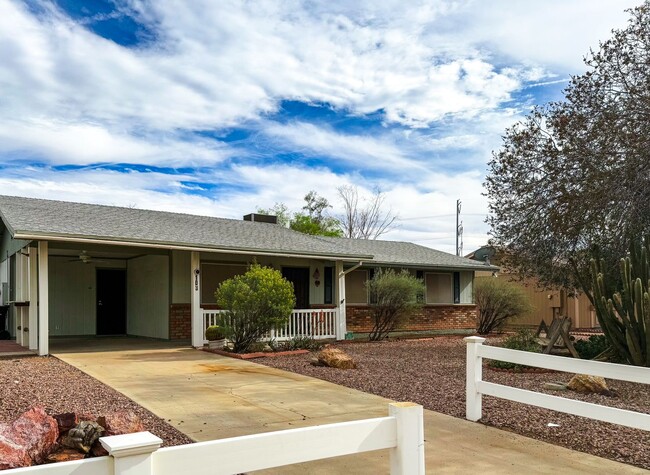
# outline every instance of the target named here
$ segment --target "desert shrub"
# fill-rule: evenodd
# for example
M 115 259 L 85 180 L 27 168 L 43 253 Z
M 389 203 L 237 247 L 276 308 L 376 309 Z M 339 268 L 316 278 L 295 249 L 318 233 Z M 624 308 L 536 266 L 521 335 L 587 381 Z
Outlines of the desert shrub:
M 318 341 L 311 337 L 307 336 L 297 336 L 289 340 L 281 343 L 276 346 L 277 351 L 290 351 L 303 349 L 307 350 L 312 351 L 320 350 L 324 343 Z
M 541 347 L 537 340 L 536 334 L 532 330 L 522 329 L 505 339 L 500 346 L 504 348 L 539 353 L 541 352 Z M 528 366 L 496 360 L 490 360 L 488 364 L 492 367 L 504 369 L 524 369 L 529 368 Z
M 224 332 L 222 328 L 220 326 L 216 325 L 212 325 L 207 328 L 205 332 L 205 336 L 207 340 L 212 341 L 223 339 L 225 338 Z
M 253 264 L 245 274 L 236 276 L 221 283 L 215 294 L 218 305 L 225 310 L 224 314 L 221 318 L 221 324 L 225 335 L 233 344 L 233 351 L 239 353 L 247 352 L 251 346 L 273 329 L 280 329 L 287 323 L 292 310 L 295 304 L 295 297 L 292 284 L 284 278 L 279 271 Z
M 588 339 L 575 341 L 574 346 L 581 359 L 592 359 L 598 356 L 610 348 L 610 344 L 605 335 L 591 335 Z
M 380 268 L 366 284 L 371 300 L 376 303 L 371 307 L 371 316 L 373 323 L 373 328 L 369 336 L 370 341 L 375 341 L 385 338 L 389 332 L 395 329 L 402 319 L 407 317 L 422 306 L 422 301 L 419 297 L 424 294 L 424 285 L 421 279 L 417 278 L 407 271 L 396 272 L 392 269 L 384 270 Z
M 500 330 L 506 323 L 512 319 L 523 316 L 531 311 L 532 307 L 528 299 L 522 289 L 514 284 L 501 278 L 481 278 L 475 280 L 474 287 L 475 301 L 478 308 L 477 333 L 484 335 L 491 332 Z

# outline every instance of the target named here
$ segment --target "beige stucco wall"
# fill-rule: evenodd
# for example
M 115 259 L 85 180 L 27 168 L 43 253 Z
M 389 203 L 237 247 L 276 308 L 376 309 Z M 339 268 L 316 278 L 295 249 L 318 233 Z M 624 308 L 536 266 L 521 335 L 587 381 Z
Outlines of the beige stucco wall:
M 131 335 L 158 338 L 168 338 L 169 334 L 169 257 L 161 255 L 149 255 L 127 260 L 127 333 Z

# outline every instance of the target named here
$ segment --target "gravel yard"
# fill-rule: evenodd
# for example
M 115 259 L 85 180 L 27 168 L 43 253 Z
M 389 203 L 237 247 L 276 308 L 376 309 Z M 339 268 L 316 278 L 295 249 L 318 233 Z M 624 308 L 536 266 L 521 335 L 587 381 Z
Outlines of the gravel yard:
M 16 359 L 0 359 L 0 422 L 10 422 L 35 405 L 42 405 L 48 414 L 71 412 L 91 414 L 97 416 L 116 411 L 131 411 L 140 416 L 146 429 L 161 438 L 164 446 L 187 444 L 193 441 L 157 416 L 137 404 L 125 396 L 73 367 L 53 357 L 28 357 Z
M 434 339 L 393 341 L 374 343 L 349 343 L 337 345 L 351 355 L 359 365 L 356 370 L 341 370 L 309 365 L 310 355 L 264 358 L 255 362 L 318 378 L 392 399 L 419 403 L 428 409 L 457 417 L 465 417 L 465 344 L 460 337 L 439 337 Z M 650 433 L 537 408 L 490 397 L 484 397 L 482 423 L 562 446 L 645 468 L 650 470 Z M 543 390 L 543 382 L 568 382 L 571 375 L 564 373 L 520 373 L 500 372 L 484 368 L 484 379 L 488 381 L 645 413 L 650 413 L 650 386 L 616 381 L 608 381 L 609 388 L 617 392 L 618 397 L 612 398 L 599 395 L 580 395 L 570 391 L 558 393 Z M 548 423 L 558 423 L 560 427 L 547 427 Z

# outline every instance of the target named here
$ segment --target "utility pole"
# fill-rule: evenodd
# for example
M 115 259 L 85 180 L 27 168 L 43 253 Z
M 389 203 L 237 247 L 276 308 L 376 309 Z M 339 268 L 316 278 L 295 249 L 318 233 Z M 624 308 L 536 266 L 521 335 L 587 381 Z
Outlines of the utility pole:
M 457 199 L 456 204 L 456 256 L 462 256 L 463 241 L 462 240 L 463 228 L 463 224 L 460 220 L 461 205 L 462 203 L 460 199 Z

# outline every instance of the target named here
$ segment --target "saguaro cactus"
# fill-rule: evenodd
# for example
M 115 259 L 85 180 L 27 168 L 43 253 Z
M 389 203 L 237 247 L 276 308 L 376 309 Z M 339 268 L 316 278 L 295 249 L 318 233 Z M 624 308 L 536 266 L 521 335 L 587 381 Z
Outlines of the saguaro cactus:
M 618 291 L 613 292 L 608 288 L 603 271 L 603 262 L 591 259 L 593 282 L 594 304 L 598 320 L 606 336 L 619 355 L 633 365 L 650 367 L 650 297 L 649 292 L 650 264 L 649 260 L 650 252 L 650 238 L 646 238 L 643 242 L 639 240 L 632 243 L 629 256 L 621 259 L 620 264 L 621 277 Z

